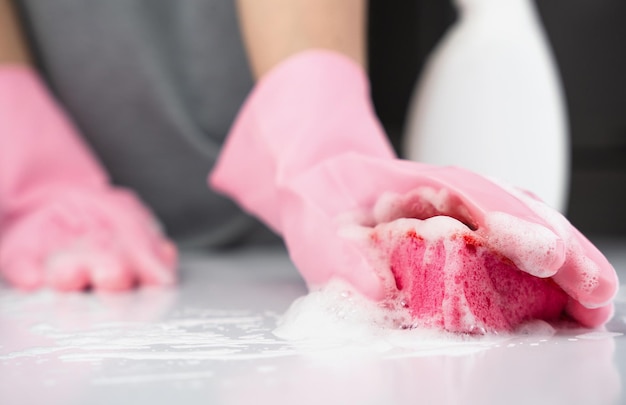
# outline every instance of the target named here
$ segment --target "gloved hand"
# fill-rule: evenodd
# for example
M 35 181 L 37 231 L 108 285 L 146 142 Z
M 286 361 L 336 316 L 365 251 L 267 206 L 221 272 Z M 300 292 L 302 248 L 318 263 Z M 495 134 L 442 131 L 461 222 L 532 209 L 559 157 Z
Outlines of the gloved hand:
M 565 312 L 587 327 L 603 324 L 612 314 L 611 300 L 618 284 L 614 270 L 601 253 L 555 211 L 525 193 L 505 189 L 473 173 L 457 168 L 441 168 L 396 159 L 370 105 L 367 79 L 361 68 L 349 59 L 328 51 L 307 51 L 285 61 L 268 73 L 257 85 L 240 112 L 210 179 L 212 186 L 235 199 L 241 206 L 259 217 L 284 237 L 290 256 L 312 289 L 335 277 L 343 278 L 371 299 L 405 303 L 414 315 L 416 324 L 441 327 L 453 331 L 511 330 L 523 321 L 533 318 L 554 320 Z
M 77 135 L 76 131 L 53 100 L 35 72 L 29 68 L 17 66 L 0 67 L 0 273 L 15 286 L 26 289 L 48 286 L 63 290 L 79 290 L 90 286 L 102 290 L 121 290 L 130 288 L 136 283 L 159 285 L 175 282 L 176 247 L 163 236 L 152 216 L 132 193 L 109 185 L 106 174 Z

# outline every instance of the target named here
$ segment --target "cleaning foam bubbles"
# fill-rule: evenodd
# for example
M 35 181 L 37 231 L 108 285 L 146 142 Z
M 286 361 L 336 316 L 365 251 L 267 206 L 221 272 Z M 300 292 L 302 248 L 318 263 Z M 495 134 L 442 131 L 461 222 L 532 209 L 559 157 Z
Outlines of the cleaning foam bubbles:
M 556 333 L 556 329 L 549 323 L 538 319 L 536 320 L 532 320 L 522 324 L 515 331 L 516 334 L 524 336 L 545 337 L 553 337 Z
M 290 341 L 302 353 L 321 355 L 343 356 L 371 354 L 383 354 L 387 356 L 423 356 L 439 354 L 458 355 L 476 352 L 508 338 L 503 335 L 472 336 L 452 333 L 434 329 L 409 327 L 413 322 L 410 313 L 402 301 L 392 302 L 374 302 L 367 299 L 354 290 L 350 285 L 339 279 L 333 279 L 324 287 L 296 300 L 280 320 L 273 333 L 280 338 Z
M 524 203 L 537 215 L 550 226 L 557 236 L 561 238 L 566 247 L 564 268 L 569 270 L 559 269 L 558 282 L 567 292 L 589 308 L 596 308 L 607 304 L 612 297 L 607 296 L 607 300 L 599 300 L 593 295 L 602 290 L 601 281 L 601 270 L 599 263 L 604 262 L 604 266 L 611 266 L 600 252 L 595 249 L 590 243 L 586 241 L 585 237 L 574 229 L 566 218 L 550 207 L 527 192 L 507 184 L 494 181 L 502 188 L 512 194 Z
M 563 264 L 565 257 L 564 247 L 560 237 L 544 226 L 524 220 L 503 212 L 490 212 L 485 217 L 485 225 L 489 232 L 487 239 L 493 249 L 503 254 L 513 261 L 518 268 L 535 276 L 543 278 L 553 276 Z
M 410 313 L 399 303 L 396 307 L 371 301 L 356 292 L 352 286 L 339 279 L 333 279 L 321 289 L 313 291 L 295 301 L 280 321 L 277 328 L 274 332 L 277 336 L 290 340 L 310 340 L 340 342 L 352 342 L 368 340 L 376 337 L 385 330 L 399 328 L 410 321 Z

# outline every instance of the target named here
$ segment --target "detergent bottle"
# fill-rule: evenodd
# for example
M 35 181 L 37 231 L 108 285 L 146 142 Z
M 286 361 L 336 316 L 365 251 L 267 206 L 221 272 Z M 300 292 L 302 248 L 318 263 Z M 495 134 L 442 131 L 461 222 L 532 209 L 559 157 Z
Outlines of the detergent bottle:
M 569 176 L 569 139 L 567 131 L 565 102 L 556 66 L 533 2 L 529 0 L 456 0 L 459 17 L 429 58 L 417 86 L 408 111 L 403 150 L 406 158 L 431 164 L 460 166 L 530 191 L 555 208 L 563 211 L 566 205 Z

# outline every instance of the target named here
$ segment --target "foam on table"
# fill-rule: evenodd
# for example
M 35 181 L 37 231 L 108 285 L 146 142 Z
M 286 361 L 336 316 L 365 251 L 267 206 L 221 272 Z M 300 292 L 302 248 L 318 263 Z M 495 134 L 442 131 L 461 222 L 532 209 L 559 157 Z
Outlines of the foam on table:
M 300 353 L 313 355 L 317 358 L 328 358 L 334 360 L 354 356 L 359 357 L 383 354 L 387 357 L 446 355 L 460 355 L 472 353 L 500 344 L 516 336 L 529 336 L 547 338 L 555 335 L 556 331 L 550 324 L 539 320 L 532 320 L 518 325 L 514 335 L 507 333 L 476 335 L 452 333 L 439 328 L 421 327 L 415 323 L 414 316 L 402 300 L 392 300 L 385 302 L 374 302 L 361 295 L 349 284 L 339 279 L 333 279 L 323 287 L 312 291 L 308 294 L 296 300 L 282 317 L 273 333 L 280 338 L 289 341 Z

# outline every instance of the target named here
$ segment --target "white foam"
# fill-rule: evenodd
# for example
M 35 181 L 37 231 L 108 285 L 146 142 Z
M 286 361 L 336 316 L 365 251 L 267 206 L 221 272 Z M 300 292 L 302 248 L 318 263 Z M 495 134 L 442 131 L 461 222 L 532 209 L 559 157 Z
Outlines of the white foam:
M 378 304 L 364 298 L 354 290 L 351 286 L 340 280 L 336 279 L 331 281 L 324 287 L 296 300 L 279 322 L 274 334 L 282 338 L 293 341 L 304 340 L 310 340 L 344 342 L 358 341 L 383 329 L 398 327 L 403 322 L 411 318 L 407 311 L 394 309 L 383 311 Z
M 592 294 L 600 284 L 600 270 L 597 264 L 587 257 L 583 255 L 582 250 L 576 245 L 575 251 L 570 254 L 578 269 L 580 269 L 580 275 L 583 281 L 578 286 L 583 293 L 588 294 Z
M 556 335 L 556 330 L 553 326 L 546 322 L 541 320 L 533 320 L 525 323 L 519 326 L 516 330 L 516 334 L 527 336 L 544 337 L 551 337 Z
M 436 216 L 423 220 L 408 218 L 399 219 L 393 222 L 393 229 L 397 230 L 403 237 L 407 230 L 415 230 L 417 234 L 425 240 L 433 241 L 443 239 L 452 235 L 462 233 L 468 233 L 469 231 L 466 225 L 459 221 L 451 217 L 445 216 Z
M 527 205 L 531 210 L 548 224 L 563 241 L 567 247 L 567 257 L 571 264 L 577 268 L 576 277 L 580 277 L 584 280 L 575 286 L 585 294 L 590 294 L 599 286 L 599 281 L 600 269 L 596 263 L 589 259 L 576 239 L 571 229 L 571 225 L 567 219 L 557 211 L 538 199 L 532 197 L 522 190 L 505 183 L 495 182 L 501 187 L 512 194 Z M 585 306 L 592 307 L 587 302 Z M 571 294 L 575 291 L 566 291 Z
M 485 215 L 485 225 L 489 232 L 487 240 L 492 248 L 508 257 L 520 269 L 538 277 L 548 277 L 554 275 L 562 264 L 564 256 L 562 251 L 557 250 L 560 239 L 557 235 L 547 228 L 538 224 L 532 223 L 503 212 L 490 212 Z M 560 256 L 561 260 L 556 259 Z
M 99 321 L 70 325 L 54 325 L 47 323 L 35 323 L 29 328 L 32 334 L 43 338 L 37 345 L 18 351 L 0 351 L 0 360 L 15 362 L 23 358 L 46 359 L 56 359 L 67 362 L 99 362 L 107 359 L 130 360 L 240 360 L 280 357 L 293 355 L 293 350 L 270 334 L 269 329 L 275 324 L 277 316 L 273 313 L 256 314 L 248 311 L 183 308 L 175 318 L 157 321 L 125 319 L 112 308 L 105 305 L 94 305 L 106 313 Z M 94 295 L 59 296 L 48 292 L 37 293 L 22 297 L 18 292 L 10 291 L 2 297 L 0 308 L 0 314 L 21 314 L 25 317 L 32 312 L 40 319 L 43 309 L 57 300 L 69 301 L 83 312 L 98 301 Z M 74 307 L 67 307 L 68 312 L 72 314 Z M 37 304 L 34 311 L 30 309 L 33 303 Z M 117 320 L 110 322 L 109 314 Z
M 399 194 L 390 192 L 384 192 L 378 199 L 373 209 L 373 215 L 375 223 L 384 223 L 404 216 L 404 206 Z
M 371 354 L 382 354 L 386 357 L 394 357 L 444 355 L 460 355 L 482 350 L 506 339 L 503 335 L 471 336 L 454 334 L 433 329 L 405 327 L 412 324 L 411 316 L 401 303 L 395 307 L 387 303 L 376 303 L 368 300 L 357 293 L 347 284 L 339 280 L 332 280 L 325 288 L 312 292 L 296 301 L 279 322 L 279 326 L 273 333 L 279 337 L 289 341 L 302 353 L 320 355 L 343 356 Z

